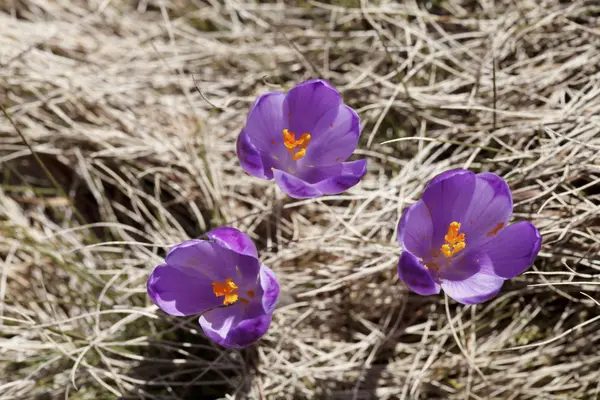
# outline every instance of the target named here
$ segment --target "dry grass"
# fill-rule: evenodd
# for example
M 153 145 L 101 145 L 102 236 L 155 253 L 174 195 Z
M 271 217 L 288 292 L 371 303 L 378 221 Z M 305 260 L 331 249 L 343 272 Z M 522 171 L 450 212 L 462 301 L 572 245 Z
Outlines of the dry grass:
M 600 281 L 600 7 L 597 1 L 519 0 L 412 0 L 399 5 L 390 1 L 339 0 L 330 5 L 313 1 L 260 3 L 241 0 L 176 0 L 169 2 L 150 0 L 1 0 L 0 5 L 0 100 L 23 135 L 5 118 L 0 116 L 0 399 L 207 399 L 225 396 L 258 399 L 488 399 L 599 399 L 600 385 Z M 531 272 L 507 284 L 499 297 L 478 307 L 464 307 L 442 297 L 418 297 L 397 281 L 395 267 L 400 251 L 394 231 L 402 209 L 417 199 L 427 178 L 454 166 L 504 175 L 515 194 L 515 219 L 531 219 L 543 234 L 543 248 Z M 235 158 L 234 143 L 251 102 L 258 94 L 314 76 L 326 77 L 342 91 L 345 101 L 359 110 L 364 128 L 358 154 L 369 158 L 369 172 L 361 184 L 342 196 L 297 202 L 281 195 L 273 183 L 245 176 Z M 285 291 L 269 334 L 255 347 L 240 352 L 221 350 L 205 340 L 194 318 L 170 318 L 153 306 L 145 295 L 145 280 L 170 245 L 226 223 L 252 234 L 264 262 L 275 270 Z M 195 90 L 193 76 L 206 99 Z

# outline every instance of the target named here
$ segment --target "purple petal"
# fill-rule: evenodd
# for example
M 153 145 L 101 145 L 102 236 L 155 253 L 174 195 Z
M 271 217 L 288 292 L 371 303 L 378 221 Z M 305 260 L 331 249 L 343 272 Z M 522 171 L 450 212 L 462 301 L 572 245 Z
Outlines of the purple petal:
M 307 150 L 306 156 L 302 159 L 302 165 L 309 165 L 318 166 L 335 164 L 345 161 L 354 151 L 357 145 L 360 134 L 360 120 L 358 114 L 351 108 L 345 105 L 341 105 L 336 109 L 331 109 L 325 113 L 318 122 L 311 133 L 311 140 Z
M 314 176 L 320 176 L 322 180 L 318 181 L 312 185 L 325 195 L 339 194 L 358 184 L 366 172 L 366 159 L 362 159 L 350 162 L 347 162 L 333 166 L 314 168 Z M 309 179 L 309 183 L 314 180 Z
M 302 173 L 297 176 L 276 169 L 274 172 L 275 179 L 281 189 L 290 196 L 296 198 L 310 198 L 341 193 L 356 185 L 366 173 L 366 159 L 343 163 L 326 167 L 302 168 Z
M 440 292 L 440 286 L 433 278 L 429 271 L 425 268 L 420 260 L 408 251 L 403 251 L 398 262 L 398 271 L 399 279 L 411 290 L 421 295 L 432 295 Z
M 198 277 L 204 276 L 208 278 L 212 281 L 221 281 L 227 278 L 234 270 L 226 270 L 220 267 L 223 265 L 221 254 L 226 254 L 223 248 L 215 243 L 194 239 L 181 243 L 171 248 L 165 259 L 165 263 L 171 266 L 180 268 Z
M 486 270 L 486 273 L 506 279 L 511 279 L 521 274 L 532 265 L 540 249 L 542 240 L 539 232 L 535 226 L 527 221 L 523 221 L 510 225 L 502 230 L 491 240 L 486 243 L 478 252 L 483 256 L 487 256 L 486 265 L 492 266 Z
M 465 233 L 467 248 L 471 247 L 477 247 L 481 244 L 489 240 L 508 224 L 512 211 L 512 196 L 506 181 L 492 173 L 485 172 L 476 175 L 475 190 L 470 204 L 464 216 L 462 223 L 461 231 Z
M 237 283 L 236 277 L 240 277 L 240 271 L 244 278 L 250 280 L 254 279 L 258 274 L 260 264 L 256 258 L 251 257 L 240 254 L 228 249 L 217 243 L 208 241 L 196 240 L 189 240 L 172 248 L 165 259 L 165 263 L 171 266 L 180 268 L 187 273 L 199 277 L 205 276 L 212 281 L 223 281 L 228 278 L 232 279 Z
M 504 279 L 482 273 L 478 273 L 464 280 L 443 280 L 441 285 L 444 291 L 452 298 L 458 302 L 466 305 L 482 303 L 497 295 L 502 286 Z
M 287 128 L 283 112 L 283 106 L 285 95 L 281 92 L 269 92 L 259 97 L 254 104 L 249 114 L 244 128 L 249 140 L 261 154 L 268 154 L 276 160 L 289 157 L 287 150 L 283 144 L 283 129 Z
M 285 126 L 280 129 L 286 128 L 298 135 L 306 132 L 312 135 L 318 122 L 325 124 L 331 124 L 335 119 L 338 109 L 342 102 L 340 94 L 326 81 L 319 79 L 314 79 L 299 84 L 290 90 L 286 95 L 283 104 L 283 114 L 285 118 Z M 337 111 L 334 113 L 327 113 L 332 109 Z M 326 113 L 329 119 L 323 119 Z
M 170 248 L 167 254 L 167 258 L 170 254 L 178 252 L 187 248 L 192 247 L 198 244 L 200 244 L 204 242 L 203 240 L 195 239 L 191 239 L 182 242 Z
M 244 305 L 238 302 L 226 307 L 217 308 L 203 314 L 199 319 L 199 323 L 207 336 L 212 340 L 220 344 L 222 344 L 231 330 L 235 328 L 243 318 L 245 311 Z
M 473 173 L 465 169 L 459 168 L 455 168 L 457 169 L 453 169 L 445 171 L 437 175 L 429 181 L 426 185 L 426 189 L 430 186 L 434 185 L 446 179 L 465 174 L 469 174 Z
M 422 196 L 422 200 L 425 204 L 430 212 L 433 223 L 434 233 L 432 243 L 432 248 L 439 249 L 444 242 L 444 237 L 448 231 L 449 226 L 453 222 L 462 222 L 473 197 L 476 183 L 476 177 L 474 173 L 466 170 L 451 170 L 443 173 L 435 177 L 426 187 Z M 468 246 L 469 237 L 467 237 L 466 241 Z
M 430 213 L 423 201 L 421 199 L 405 210 L 400 220 L 398 227 L 398 242 L 402 245 L 404 250 L 406 250 L 420 258 L 424 258 L 430 255 L 432 248 L 433 228 L 433 224 Z
M 265 313 L 272 314 L 274 310 L 277 303 L 278 298 L 280 291 L 280 287 L 276 277 L 272 270 L 265 266 L 261 264 L 260 275 L 260 284 L 263 291 L 262 301 L 262 305 Z
M 237 327 L 236 327 L 230 331 L 225 341 L 221 342 L 222 346 L 230 348 L 241 348 L 246 347 L 258 341 L 268 331 L 273 316 L 264 314 L 251 319 L 246 319 L 240 322 Z
M 293 198 L 312 198 L 322 196 L 322 193 L 310 184 L 292 175 L 280 170 L 276 169 L 274 171 L 274 177 L 277 184 L 282 191 Z
M 224 247 L 238 253 L 256 258 L 258 258 L 257 250 L 255 245 L 248 235 L 232 227 L 223 226 L 223 227 L 215 228 L 206 234 L 209 238 Z
M 271 167 L 274 165 L 274 160 L 266 158 L 263 163 L 263 158 L 261 154 L 251 142 L 245 130 L 242 130 L 236 142 L 236 149 L 237 155 L 243 170 L 249 174 L 258 178 L 267 179 L 269 180 L 273 178 Z
M 242 303 L 237 303 L 231 306 L 212 310 L 200 317 L 199 322 L 205 334 L 212 340 L 224 347 L 229 348 L 241 348 L 249 346 L 259 340 L 267 331 L 271 322 L 271 315 L 263 313 L 261 305 L 260 307 L 252 305 L 249 310 Z
M 466 251 L 461 253 L 453 259 L 451 260 L 450 264 L 441 269 L 439 273 L 439 277 L 444 280 L 453 281 L 463 281 L 470 278 L 474 275 L 481 272 L 486 273 L 482 271 L 485 264 L 485 257 L 481 256 L 479 251 Z
M 223 300 L 216 297 L 213 292 L 211 280 L 201 275 L 186 274 L 182 269 L 164 264 L 156 267 L 148 279 L 147 288 L 148 293 L 153 302 L 165 312 L 171 315 L 184 316 L 195 314 L 202 313 L 214 307 L 222 305 Z

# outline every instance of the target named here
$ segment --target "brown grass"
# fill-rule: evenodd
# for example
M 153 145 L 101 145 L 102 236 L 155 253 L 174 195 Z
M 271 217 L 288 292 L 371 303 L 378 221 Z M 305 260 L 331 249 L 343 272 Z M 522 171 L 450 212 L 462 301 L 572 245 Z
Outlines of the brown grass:
M 264 399 L 600 399 L 600 394 L 600 158 L 600 7 L 596 1 L 522 0 L 443 0 L 395 2 L 362 0 L 253 2 L 244 0 L 135 0 L 0 0 L 0 102 L 14 122 L 0 116 L 0 399 L 209 399 L 218 397 Z M 454 166 L 498 173 L 508 180 L 515 197 L 515 219 L 531 219 L 543 234 L 543 247 L 532 271 L 506 284 L 497 299 L 475 307 L 463 307 L 442 296 L 418 297 L 398 282 L 395 267 L 401 250 L 394 237 L 401 210 L 418 198 L 427 179 Z M 363 131 L 357 155 L 369 158 L 369 171 L 362 183 L 343 195 L 304 201 L 284 197 L 272 183 L 244 175 L 235 156 L 235 140 L 256 95 L 317 76 L 329 79 L 362 117 Z M 145 279 L 171 245 L 226 223 L 250 233 L 257 242 L 262 261 L 276 271 L 284 291 L 270 331 L 258 345 L 243 351 L 224 351 L 205 340 L 194 318 L 170 318 L 152 305 L 145 293 Z

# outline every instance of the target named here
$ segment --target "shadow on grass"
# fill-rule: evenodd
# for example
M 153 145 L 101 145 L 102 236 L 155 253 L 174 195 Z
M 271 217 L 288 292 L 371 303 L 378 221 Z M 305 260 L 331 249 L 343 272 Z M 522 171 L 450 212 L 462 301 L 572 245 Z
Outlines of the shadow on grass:
M 222 399 L 228 394 L 234 395 L 236 399 L 246 399 L 256 372 L 258 360 L 257 349 L 253 346 L 240 350 L 227 350 L 214 344 L 204 337 L 198 325 L 197 329 L 192 328 L 197 319 L 193 318 L 184 325 L 161 335 L 161 339 L 153 339 L 141 354 L 144 359 L 128 373 L 130 378 L 138 382 L 135 390 L 121 399 L 187 399 L 191 400 L 204 399 Z

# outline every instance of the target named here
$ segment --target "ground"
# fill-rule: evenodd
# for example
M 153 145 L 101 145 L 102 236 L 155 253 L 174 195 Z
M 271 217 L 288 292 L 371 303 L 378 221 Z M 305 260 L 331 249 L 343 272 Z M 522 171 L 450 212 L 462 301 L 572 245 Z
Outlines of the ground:
M 303 1 L 185 0 L 4 0 L 0 2 L 0 103 L 7 113 L 0 116 L 0 399 L 209 399 L 218 398 L 285 399 L 600 399 L 600 257 L 600 6 L 597 1 L 519 0 L 443 0 L 394 2 L 383 0 Z M 401 211 L 418 199 L 427 180 L 445 170 L 459 167 L 497 173 L 507 180 L 514 194 L 514 220 L 530 220 L 542 231 L 543 245 L 534 266 L 526 274 L 506 283 L 497 298 L 478 306 L 463 306 L 442 295 L 422 297 L 410 292 L 397 278 L 396 266 L 401 249 L 395 238 Z M 286 89 L 313 76 L 328 79 L 361 116 L 362 136 L 354 158 L 368 157 L 368 173 L 358 186 L 341 195 L 300 201 L 284 196 L 273 182 L 250 177 L 242 171 L 235 154 L 235 142 L 253 100 L 263 92 Z M 283 290 L 270 331 L 256 346 L 240 351 L 227 351 L 205 340 L 195 318 L 170 317 L 153 305 L 146 294 L 146 279 L 171 245 L 227 223 L 249 233 L 256 242 L 262 262 L 275 270 Z

